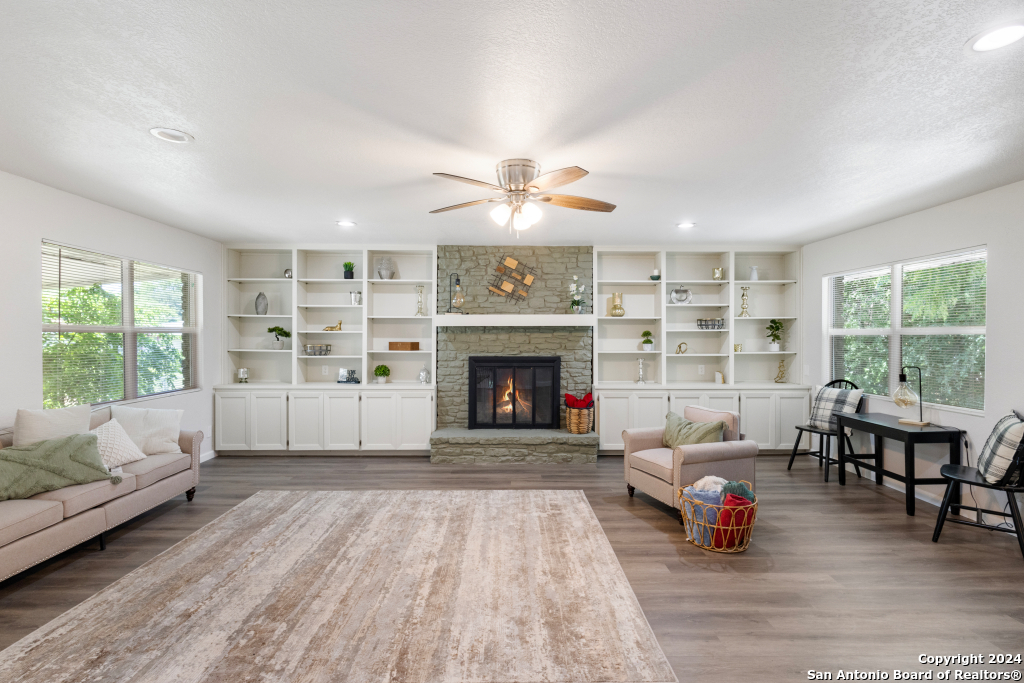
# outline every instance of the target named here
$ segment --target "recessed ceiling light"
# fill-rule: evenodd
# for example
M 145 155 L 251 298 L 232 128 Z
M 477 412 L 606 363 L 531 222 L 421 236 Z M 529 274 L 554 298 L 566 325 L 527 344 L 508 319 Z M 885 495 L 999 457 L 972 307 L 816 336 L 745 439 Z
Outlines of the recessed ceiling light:
M 1024 22 L 1017 21 L 1011 24 L 988 29 L 972 37 L 966 45 L 975 52 L 986 52 L 1010 45 L 1024 37 Z
M 173 129 L 156 127 L 150 130 L 151 134 L 162 140 L 174 143 L 183 144 L 188 143 L 194 140 L 193 136 L 185 132 Z
M 685 229 L 691 228 L 695 227 L 696 223 L 691 221 L 688 221 L 677 224 L 677 227 Z
M 357 224 L 355 222 L 348 220 L 340 220 L 336 222 L 338 223 L 337 224 L 342 227 L 353 227 Z

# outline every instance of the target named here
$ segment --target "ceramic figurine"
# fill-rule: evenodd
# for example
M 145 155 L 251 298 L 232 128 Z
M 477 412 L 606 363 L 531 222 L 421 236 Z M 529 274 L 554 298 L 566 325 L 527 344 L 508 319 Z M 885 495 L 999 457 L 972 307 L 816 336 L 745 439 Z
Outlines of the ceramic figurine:
M 266 296 L 263 292 L 259 292 L 255 301 L 255 310 L 257 315 L 266 315 L 268 311 L 268 300 Z

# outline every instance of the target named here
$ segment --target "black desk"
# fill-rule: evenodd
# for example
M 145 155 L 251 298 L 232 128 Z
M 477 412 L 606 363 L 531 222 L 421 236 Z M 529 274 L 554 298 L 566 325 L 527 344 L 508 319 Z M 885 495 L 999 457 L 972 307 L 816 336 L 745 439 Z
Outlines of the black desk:
M 837 414 L 838 431 L 848 428 L 876 435 L 874 454 L 845 454 L 845 439 L 838 438 L 839 484 L 845 485 L 846 461 L 856 461 L 861 467 L 875 472 L 875 484 L 882 484 L 884 476 L 906 483 L 906 509 L 908 515 L 915 515 L 915 485 L 945 485 L 949 482 L 942 478 L 916 478 L 915 473 L 915 445 L 919 443 L 949 443 L 951 464 L 961 465 L 961 430 L 934 426 L 922 427 L 898 423 L 898 416 L 878 413 L 848 414 Z M 905 475 L 900 475 L 884 469 L 883 444 L 885 438 L 891 438 L 905 443 Z M 955 483 L 951 501 L 952 514 L 959 514 L 961 499 L 960 485 Z M 876 461 L 873 465 L 865 463 L 864 459 Z

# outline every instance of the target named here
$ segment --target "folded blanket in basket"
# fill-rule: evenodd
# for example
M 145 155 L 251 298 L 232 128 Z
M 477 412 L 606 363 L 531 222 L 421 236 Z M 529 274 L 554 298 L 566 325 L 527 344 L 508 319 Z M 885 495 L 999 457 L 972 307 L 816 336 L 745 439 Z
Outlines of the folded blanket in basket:
M 741 482 L 735 481 L 731 481 L 722 486 L 721 493 L 723 497 L 726 495 L 731 493 L 746 499 L 752 503 L 754 500 L 754 494 L 746 485 Z
M 719 522 L 714 532 L 714 547 L 720 549 L 732 549 L 745 539 L 745 531 L 739 528 L 749 524 L 753 517 L 753 509 L 749 508 L 751 501 L 734 494 L 730 493 L 725 495 L 724 507 L 719 518 Z M 748 508 L 746 509 L 734 510 L 729 508 Z
M 681 496 L 685 516 L 692 522 L 687 525 L 687 530 L 695 534 L 700 534 L 703 538 L 697 540 L 704 545 L 710 545 L 712 534 L 712 530 L 716 524 L 718 515 L 717 508 L 711 506 L 721 505 L 721 497 L 716 491 L 699 491 L 692 486 L 688 486 L 683 489 Z M 694 505 L 692 501 L 698 501 L 709 505 Z M 706 526 L 699 526 L 693 522 L 704 522 Z

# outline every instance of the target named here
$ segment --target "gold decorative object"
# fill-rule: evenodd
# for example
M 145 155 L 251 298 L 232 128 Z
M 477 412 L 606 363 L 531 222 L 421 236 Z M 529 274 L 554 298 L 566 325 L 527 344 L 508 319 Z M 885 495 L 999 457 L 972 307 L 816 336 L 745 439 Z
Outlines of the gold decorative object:
M 342 322 L 340 319 L 337 324 L 333 326 L 330 326 L 323 328 L 323 331 L 341 331 L 342 327 Z
M 519 303 L 528 296 L 529 290 L 536 278 L 535 269 L 508 255 L 502 255 L 498 260 L 498 264 L 495 269 L 496 273 L 492 278 L 488 291 L 506 297 L 506 301 L 510 302 Z
M 682 342 L 676 346 L 675 354 L 685 354 L 688 349 L 688 343 Z
M 738 353 L 743 351 L 743 344 L 734 344 L 734 352 Z
M 612 293 L 612 305 L 610 313 L 611 317 L 622 317 L 626 314 L 622 304 L 623 293 Z
M 416 285 L 415 288 L 417 295 L 417 310 L 415 315 L 418 317 L 425 317 L 427 314 L 424 305 L 424 285 Z
M 712 268 L 712 279 L 716 281 L 722 281 L 724 274 L 724 268 L 720 267 Z
M 779 363 L 778 372 L 774 380 L 776 384 L 777 383 L 786 383 L 786 373 L 785 364 L 784 360 L 780 360 Z
M 748 298 L 749 300 L 748 292 L 750 287 L 746 286 L 741 287 L 742 291 L 741 300 L 741 312 L 738 317 L 743 318 L 749 318 L 750 316 L 748 309 Z

